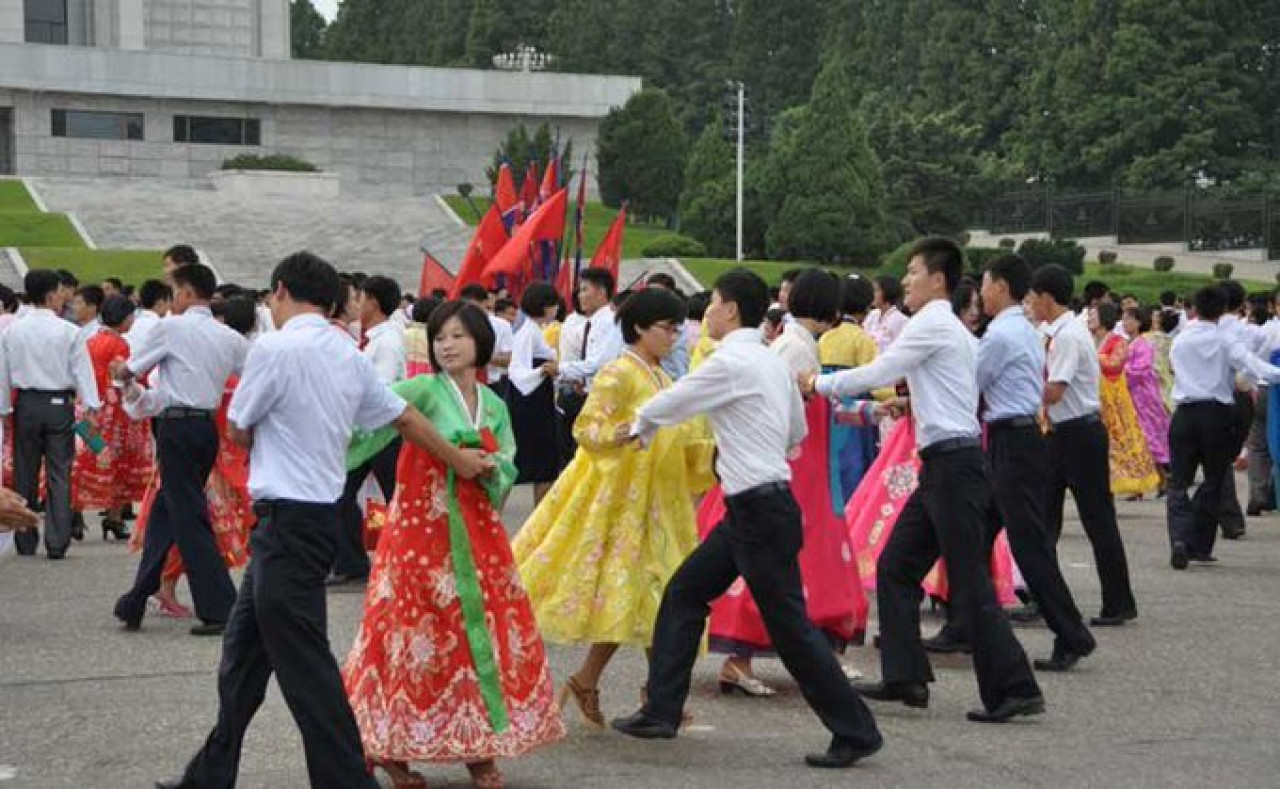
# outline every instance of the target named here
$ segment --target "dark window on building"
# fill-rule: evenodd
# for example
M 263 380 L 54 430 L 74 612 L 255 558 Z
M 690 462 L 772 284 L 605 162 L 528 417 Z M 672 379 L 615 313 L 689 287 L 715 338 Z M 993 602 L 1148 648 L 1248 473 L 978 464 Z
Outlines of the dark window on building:
M 177 115 L 174 119 L 174 142 L 182 142 L 232 145 L 250 145 L 255 146 L 260 144 L 260 121 L 255 119 L 227 118 Z
M 25 24 L 25 40 L 31 43 L 68 44 L 67 7 L 67 0 L 24 0 Z
M 144 140 L 144 115 L 139 113 L 66 110 L 54 109 L 52 113 L 52 136 L 112 140 Z

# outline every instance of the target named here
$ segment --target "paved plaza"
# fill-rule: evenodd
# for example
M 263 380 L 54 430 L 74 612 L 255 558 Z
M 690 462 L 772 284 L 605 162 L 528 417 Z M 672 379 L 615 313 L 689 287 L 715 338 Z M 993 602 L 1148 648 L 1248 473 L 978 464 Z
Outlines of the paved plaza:
M 822 773 L 802 766 L 803 753 L 825 747 L 827 737 L 776 660 L 760 662 L 759 672 L 781 692 L 771 701 L 720 696 L 715 681 L 719 658 L 707 657 L 696 666 L 691 704 L 695 725 L 674 742 L 645 742 L 589 731 L 572 712 L 567 742 L 502 766 L 512 787 L 931 787 L 1276 787 L 1280 782 L 1280 752 L 1274 742 L 1280 723 L 1280 637 L 1280 517 L 1251 519 L 1246 541 L 1218 544 L 1219 565 L 1176 573 L 1168 567 L 1162 503 L 1121 503 L 1121 522 L 1142 615 L 1135 625 L 1097 632 L 1099 651 L 1069 675 L 1041 675 L 1049 713 L 1029 722 L 993 727 L 965 722 L 963 713 L 976 703 L 976 687 L 966 658 L 935 661 L 938 677 L 929 710 L 874 705 L 887 744 L 880 754 L 850 772 Z M 136 789 L 176 774 L 213 724 L 219 643 L 186 635 L 187 624 L 150 616 L 139 634 L 124 634 L 110 615 L 112 602 L 130 581 L 137 557 L 93 534 L 61 563 L 7 556 L 0 569 L 0 787 Z M 245 745 L 241 788 L 305 787 L 306 781 L 299 735 L 274 685 Z M 1086 614 L 1097 613 L 1098 587 L 1088 544 L 1072 518 L 1059 546 L 1065 572 Z M 643 657 L 624 650 L 606 676 L 602 701 L 607 716 L 627 714 L 636 706 L 643 677 Z M 336 653 L 345 656 L 362 606 L 359 594 L 331 594 L 331 632 Z M 467 787 L 462 766 L 425 766 L 432 787 Z M 583 649 L 551 646 L 553 672 L 562 680 L 580 658 Z M 1017 631 L 1032 656 L 1048 655 L 1052 636 L 1041 627 Z M 515 532 L 531 507 L 527 489 L 518 489 L 507 508 L 508 527 Z M 861 647 L 846 659 L 869 675 L 879 673 L 875 651 Z M 938 627 L 936 616 L 925 616 L 926 635 Z

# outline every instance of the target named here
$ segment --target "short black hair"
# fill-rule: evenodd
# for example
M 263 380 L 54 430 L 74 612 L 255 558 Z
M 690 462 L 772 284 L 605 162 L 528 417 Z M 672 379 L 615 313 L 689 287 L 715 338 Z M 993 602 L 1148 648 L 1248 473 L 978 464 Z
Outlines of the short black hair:
M 479 303 L 487 302 L 490 296 L 490 292 L 482 285 L 473 283 L 462 288 L 459 295 L 461 299 Z
M 80 286 L 80 281 L 76 275 L 68 270 L 64 269 L 60 269 L 56 272 L 59 278 L 60 285 L 68 287 L 77 288 Z
M 1032 271 L 1030 265 L 1020 256 L 1013 254 L 998 257 L 987 265 L 985 270 L 992 280 L 999 280 L 1006 284 L 1013 299 L 1020 302 L 1026 295 L 1030 287 L 1032 278 Z
M 1140 307 L 1125 309 L 1125 317 L 1131 316 L 1137 321 L 1139 334 L 1144 334 L 1151 330 L 1153 320 L 1152 311 L 1149 307 L 1139 306 Z
M 612 273 L 607 269 L 599 267 L 591 267 L 580 270 L 579 274 L 579 282 L 587 282 L 603 289 L 611 300 L 616 293 L 616 280 Z
M 150 279 L 143 282 L 139 290 L 139 298 L 141 305 L 144 309 L 153 309 L 159 301 L 172 299 L 172 292 L 171 287 L 159 280 Z
M 758 328 L 763 320 L 771 304 L 767 285 L 759 276 L 745 268 L 735 268 L 719 276 L 714 285 L 714 291 L 719 294 L 722 302 L 737 304 L 741 325 L 745 328 Z
M 1181 321 L 1181 315 L 1177 312 L 1171 309 L 1161 310 L 1159 317 L 1160 330 L 1166 334 L 1172 333 L 1178 326 Z
M 24 290 L 33 305 L 42 306 L 50 294 L 56 292 L 62 283 L 56 271 L 45 269 L 31 269 L 24 277 Z
M 789 269 L 781 275 L 781 282 L 794 284 L 795 282 L 806 269 L 798 267 L 796 268 Z
M 453 318 L 457 317 L 465 331 L 475 341 L 476 355 L 474 366 L 478 369 L 487 366 L 491 359 L 496 341 L 494 332 L 487 313 L 470 301 L 456 300 L 444 303 L 434 310 L 429 320 L 427 329 L 429 358 L 432 368 L 438 372 L 443 371 L 435 355 L 434 341 L 448 321 Z
M 77 291 L 77 295 L 86 303 L 100 310 L 106 298 L 104 289 L 100 286 L 96 285 L 87 285 L 80 287 Z
M 840 315 L 841 295 L 839 280 L 832 274 L 819 268 L 810 268 L 801 272 L 794 282 L 788 298 L 788 309 L 794 317 L 834 324 Z
M 353 317 L 346 314 L 346 311 L 351 298 L 352 290 L 352 285 L 349 280 L 344 279 L 339 275 L 337 294 L 333 303 L 325 309 L 325 313 L 330 320 L 335 320 L 340 317 L 349 318 Z
M 286 257 L 273 270 L 270 281 L 272 292 L 282 283 L 292 299 L 321 308 L 328 314 L 337 301 L 339 292 L 339 282 L 337 273 L 333 266 L 318 256 L 305 250 Z
M 1228 312 L 1236 312 L 1242 308 L 1246 299 L 1246 292 L 1243 286 L 1238 281 L 1232 280 L 1225 280 L 1218 284 L 1224 293 L 1225 301 L 1225 310 Z
M 120 278 L 112 276 L 103 279 L 103 284 L 110 284 L 117 290 L 123 290 L 124 284 Z
M 672 275 L 662 272 L 651 274 L 645 279 L 648 286 L 656 286 L 663 287 L 674 292 L 677 289 L 676 282 Z
M 508 298 L 500 298 L 495 301 L 495 313 L 500 313 L 505 312 L 511 309 L 517 309 L 519 308 L 516 302 Z
M 964 255 L 960 247 L 952 240 L 938 236 L 920 239 L 910 249 L 907 256 L 908 263 L 917 257 L 921 257 L 927 272 L 931 274 L 941 273 L 944 277 L 946 293 L 950 294 L 958 287 L 964 272 Z
M 120 290 L 122 294 L 128 296 L 132 297 L 135 292 L 135 285 L 126 283 L 120 286 Z
M 1110 291 L 1109 286 L 1104 282 L 1095 280 L 1086 283 L 1083 289 L 1082 294 L 1085 303 L 1087 304 L 1100 299 L 1107 295 Z
M 887 275 L 883 275 L 875 278 L 875 286 L 880 289 L 882 299 L 886 302 L 896 306 L 900 306 L 903 298 L 903 289 L 900 278 Z
M 11 313 L 16 311 L 19 305 L 17 297 L 14 291 L 10 288 L 0 283 L 0 306 L 4 313 Z
M 101 323 L 109 328 L 116 328 L 125 322 L 136 310 L 136 306 L 126 297 L 119 295 L 113 295 L 104 301 L 100 310 Z
M 241 295 L 245 293 L 244 289 L 240 286 L 233 283 L 221 283 L 216 286 L 214 293 L 222 298 L 229 299 Z
M 1175 306 L 1178 298 L 1176 292 L 1169 290 L 1164 290 L 1159 295 L 1159 302 L 1161 306 L 1170 308 Z
M 634 291 L 627 289 L 614 294 L 611 299 L 611 304 L 615 310 L 620 309 L 632 295 Z
M 548 308 L 559 305 L 560 299 L 556 289 L 548 282 L 538 281 L 530 284 L 523 293 L 520 302 L 520 309 L 524 314 L 533 318 L 542 318 Z
M 678 325 L 683 322 L 687 312 L 683 301 L 671 291 L 658 287 L 633 292 L 617 313 L 616 320 L 620 327 L 624 341 L 629 344 L 635 344 L 639 339 L 639 331 L 653 326 L 658 322 L 666 320 Z
M 367 278 L 360 284 L 359 289 L 362 294 L 375 300 L 381 312 L 386 316 L 394 314 L 399 305 L 401 297 L 401 290 L 399 284 L 394 280 L 385 276 L 375 275 Z
M 1047 264 L 1036 269 L 1033 273 L 1030 286 L 1031 291 L 1051 296 L 1058 305 L 1066 306 L 1070 303 L 1074 287 L 1074 280 L 1070 272 L 1062 266 L 1055 264 Z
M 1119 317 L 1119 309 L 1115 304 L 1108 302 L 1102 302 L 1094 307 L 1099 325 L 1106 331 L 1112 331 L 1115 327 Z
M 688 319 L 694 320 L 700 322 L 704 319 L 706 310 L 711 298 L 711 293 L 708 291 L 701 291 L 690 296 L 686 301 L 687 315 Z
M 844 315 L 864 315 L 869 311 L 874 300 L 874 286 L 870 280 L 857 274 L 852 274 L 844 278 L 842 285 L 841 306 Z
M 184 244 L 179 244 L 171 247 L 165 252 L 163 257 L 171 260 L 178 265 L 195 264 L 200 262 L 197 254 L 192 246 Z
M 978 288 L 968 279 L 963 279 L 950 294 L 950 300 L 953 312 L 958 317 L 963 317 L 963 313 L 967 310 L 979 292 Z
M 425 324 L 429 323 L 430 317 L 434 310 L 442 304 L 444 300 L 431 296 L 426 296 L 415 301 L 411 312 L 411 320 L 415 323 Z
M 222 307 L 222 314 L 223 320 L 226 325 L 242 335 L 246 336 L 256 328 L 257 321 L 256 304 L 254 300 L 245 296 L 235 296 L 226 300 Z
M 208 300 L 212 298 L 217 286 L 216 276 L 210 268 L 198 263 L 190 263 L 178 267 L 171 273 L 175 287 L 190 286 L 201 300 Z
M 1209 321 L 1215 321 L 1222 316 L 1226 308 L 1226 292 L 1220 285 L 1211 285 L 1200 288 L 1194 295 L 1193 300 L 1197 319 Z

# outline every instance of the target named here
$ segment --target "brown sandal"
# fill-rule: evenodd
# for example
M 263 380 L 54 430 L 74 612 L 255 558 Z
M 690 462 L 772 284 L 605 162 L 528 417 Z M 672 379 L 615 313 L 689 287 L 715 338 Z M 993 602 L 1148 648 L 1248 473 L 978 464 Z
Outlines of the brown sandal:
M 504 785 L 503 776 L 493 760 L 485 762 L 467 764 L 472 779 L 473 785 L 477 789 L 503 789 Z
M 558 705 L 562 710 L 566 707 L 569 697 L 572 696 L 579 711 L 585 720 L 597 728 L 603 730 L 606 725 L 599 704 L 599 691 L 595 688 L 584 688 L 574 676 L 570 676 L 559 692 Z
M 369 761 L 373 767 L 381 769 L 391 778 L 393 789 L 428 789 L 428 784 L 424 776 L 417 772 L 410 769 L 407 762 L 399 761 L 373 759 Z

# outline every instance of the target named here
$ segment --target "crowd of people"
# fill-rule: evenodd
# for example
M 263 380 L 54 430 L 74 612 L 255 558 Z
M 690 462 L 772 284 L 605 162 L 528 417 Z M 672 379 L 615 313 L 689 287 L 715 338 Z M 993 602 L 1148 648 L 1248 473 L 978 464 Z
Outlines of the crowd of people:
M 0 493 L 0 519 L 23 555 L 61 559 L 85 533 L 85 511 L 100 513 L 103 534 L 140 552 L 136 575 L 113 609 L 125 632 L 139 631 L 148 613 L 192 621 L 192 635 L 222 637 L 217 724 L 174 787 L 232 786 L 244 736 L 273 674 L 302 733 L 312 786 L 375 787 L 374 767 L 401 787 L 426 786 L 415 763 L 464 763 L 476 787 L 502 786 L 498 762 L 564 739 L 569 706 L 592 728 L 609 726 L 600 702 L 609 663 L 623 645 L 644 651 L 649 677 L 614 730 L 640 738 L 674 738 L 689 721 L 690 674 L 704 642 L 722 656 L 720 691 L 765 699 L 777 692 L 754 673 L 756 660 L 778 656 L 833 739 L 808 765 L 844 768 L 878 751 L 883 741 L 866 700 L 928 706 L 932 653 L 971 652 L 981 700 L 968 719 L 993 724 L 1046 711 L 1035 673 L 1068 671 L 1099 648 L 1092 629 L 1123 626 L 1139 615 L 1115 501 L 1165 497 L 1172 568 L 1214 561 L 1215 534 L 1241 539 L 1248 516 L 1276 509 L 1268 385 L 1279 382 L 1280 306 L 1229 281 L 1148 305 L 1089 282 L 1078 299 L 1072 274 L 1007 255 L 966 276 L 963 251 L 947 239 L 919 241 L 902 281 L 797 268 L 774 290 L 747 269 L 724 273 L 709 292 L 686 295 L 663 273 L 621 290 L 608 269 L 584 269 L 571 305 L 543 281 L 512 291 L 471 284 L 457 293 L 405 294 L 390 277 L 342 273 L 309 252 L 286 257 L 262 292 L 224 283 L 185 245 L 166 252 L 164 280 L 81 286 L 69 272 L 30 270 L 21 295 L 0 288 L 0 411 L 6 418 L 6 490 Z M 1097 616 L 1084 617 L 1056 557 L 1069 490 L 1093 551 L 1102 594 Z M 326 593 L 347 588 L 364 593 L 363 617 L 346 661 L 334 659 L 327 634 Z M 848 648 L 866 643 L 872 594 L 878 609 L 880 679 L 868 681 L 841 660 Z M 1051 655 L 1028 660 L 1011 622 L 1041 620 L 1056 636 Z M 502 515 L 513 485 L 532 485 L 534 509 L 510 540 Z M 548 668 L 546 642 L 583 647 L 577 670 L 557 680 Z M 919 613 L 926 597 L 945 606 L 946 625 L 925 639 Z M 1234 488 L 1238 467 L 1249 469 L 1246 506 Z M 191 607 L 177 594 L 185 574 Z

